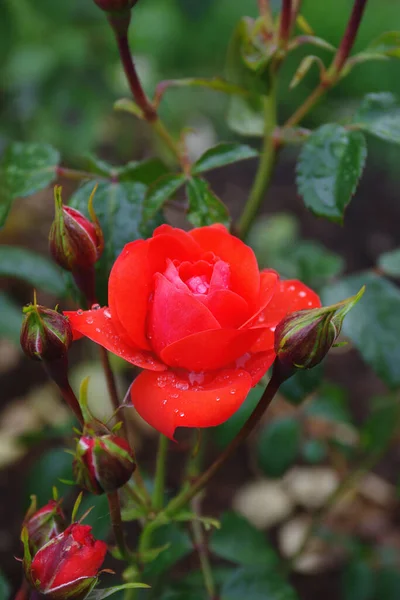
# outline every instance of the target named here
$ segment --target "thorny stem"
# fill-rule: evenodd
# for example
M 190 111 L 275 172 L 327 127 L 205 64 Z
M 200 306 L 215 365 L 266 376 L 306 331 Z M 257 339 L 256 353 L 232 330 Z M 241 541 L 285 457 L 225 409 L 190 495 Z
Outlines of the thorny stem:
M 128 548 L 126 544 L 123 528 L 121 515 L 120 502 L 118 492 L 118 490 L 107 495 L 108 500 L 110 517 L 114 534 L 115 540 L 119 550 L 122 558 L 128 562 L 130 561 L 130 554 Z
M 318 85 L 304 102 L 286 122 L 282 127 L 286 129 L 297 125 L 304 117 L 316 104 L 327 91 L 336 84 L 340 77 L 341 72 L 355 41 L 361 21 L 367 2 L 367 0 L 355 0 L 352 11 L 346 30 L 330 67 L 326 72 L 324 77 Z
M 263 200 L 265 192 L 269 185 L 273 170 L 277 149 L 273 134 L 276 127 L 277 116 L 276 113 L 276 93 L 275 84 L 273 81 L 269 97 L 265 98 L 264 117 L 264 139 L 262 151 L 255 179 L 248 199 L 237 225 L 239 236 L 244 240 Z
M 155 510 L 160 510 L 163 508 L 164 500 L 166 466 L 166 461 L 169 441 L 167 437 L 160 433 L 156 462 L 156 467 L 154 483 L 153 502 L 153 506 Z

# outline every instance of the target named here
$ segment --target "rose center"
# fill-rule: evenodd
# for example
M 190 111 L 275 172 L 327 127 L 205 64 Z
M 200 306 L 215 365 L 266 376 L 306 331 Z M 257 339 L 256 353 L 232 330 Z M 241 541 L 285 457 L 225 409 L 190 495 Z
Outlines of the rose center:
M 207 294 L 208 290 L 209 290 L 210 284 L 205 275 L 201 276 L 194 276 L 190 278 L 186 281 L 186 284 L 191 291 L 196 294 Z

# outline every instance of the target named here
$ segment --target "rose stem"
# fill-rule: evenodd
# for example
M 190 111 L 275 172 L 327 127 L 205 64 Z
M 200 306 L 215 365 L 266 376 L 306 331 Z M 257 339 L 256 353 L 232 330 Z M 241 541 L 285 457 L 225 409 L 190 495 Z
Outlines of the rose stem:
M 341 72 L 355 41 L 364 11 L 368 0 L 355 0 L 350 18 L 346 29 L 340 44 L 331 65 L 326 72 L 324 77 L 318 85 L 304 102 L 286 122 L 282 127 L 286 129 L 297 125 L 304 117 L 316 104 L 327 91 L 336 84 L 340 77 Z
M 237 435 L 206 471 L 195 481 L 191 487 L 185 489 L 173 499 L 172 499 L 163 512 L 145 527 L 142 533 L 139 546 L 139 553 L 144 551 L 150 546 L 152 532 L 160 526 L 165 521 L 165 517 L 170 518 L 189 503 L 206 485 L 209 481 L 218 471 L 226 461 L 249 435 L 253 430 L 268 407 L 271 403 L 283 380 L 279 374 L 276 368 L 274 368 L 271 378 L 258 404 L 242 428 Z
M 156 467 L 154 483 L 153 500 L 153 506 L 155 510 L 161 510 L 164 504 L 165 474 L 166 476 L 166 461 L 169 441 L 167 437 L 160 433 L 156 462 Z
M 142 111 L 144 118 L 152 127 L 155 132 L 164 142 L 180 163 L 181 157 L 178 145 L 177 145 L 162 122 L 155 108 L 146 95 L 141 84 L 132 56 L 129 45 L 128 34 L 128 30 L 130 22 L 130 14 L 119 18 L 115 16 L 110 16 L 108 20 L 114 32 L 122 65 L 131 91 L 135 101 Z
M 283 0 L 282 9 L 280 17 L 280 27 L 278 41 L 278 45 L 280 49 L 285 50 L 287 49 L 287 46 L 290 35 L 290 31 L 292 22 L 292 0 Z
M 237 225 L 237 231 L 240 238 L 245 238 L 258 211 L 270 183 L 276 156 L 280 143 L 279 137 L 273 135 L 277 127 L 276 118 L 276 70 L 271 75 L 271 90 L 269 96 L 265 99 L 264 126 L 264 139 L 262 152 L 256 176 L 247 202 Z M 324 78 L 304 102 L 283 125 L 281 129 L 286 129 L 297 125 L 315 105 L 328 89 L 338 81 L 342 69 L 354 43 L 366 4 L 368 0 L 355 0 L 349 22 L 342 40 L 331 66 L 327 71 Z
M 276 152 L 277 149 L 273 134 L 277 124 L 276 89 L 276 85 L 274 77 L 271 73 L 271 89 L 269 94 L 264 101 L 264 133 L 263 146 L 259 163 L 255 179 L 246 204 L 237 224 L 237 229 L 239 236 L 244 240 L 258 211 L 271 178 L 275 162 Z
M 29 596 L 30 588 L 28 582 L 24 579 L 16 595 L 14 600 L 28 600 Z
M 209 554 L 206 537 L 205 537 L 202 524 L 198 519 L 193 519 L 191 523 L 191 528 L 192 528 L 194 544 L 199 556 L 200 565 L 203 576 L 206 591 L 210 600 L 214 600 L 216 594 L 216 590 L 211 565 L 209 558 Z M 194 514 L 199 514 L 199 498 L 194 498 L 191 503 Z
M 68 374 L 68 363 L 66 357 L 49 363 L 43 363 L 44 369 L 49 377 L 57 386 L 62 396 L 75 415 L 81 425 L 83 425 L 84 421 L 80 406 L 75 394 L 69 383 Z
M 118 491 L 115 491 L 106 495 L 108 500 L 110 517 L 114 534 L 115 540 L 121 555 L 123 559 L 129 562 L 130 560 L 130 555 L 125 539 L 122 522 L 121 513 L 120 502 L 119 498 Z

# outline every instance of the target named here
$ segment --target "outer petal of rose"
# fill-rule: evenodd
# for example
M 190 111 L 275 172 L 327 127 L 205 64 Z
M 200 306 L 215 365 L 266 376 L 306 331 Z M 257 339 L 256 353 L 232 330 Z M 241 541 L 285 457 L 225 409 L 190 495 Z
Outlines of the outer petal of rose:
M 168 346 L 162 351 L 160 356 L 163 362 L 171 366 L 184 368 L 190 371 L 208 371 L 223 368 L 248 352 L 260 334 L 260 330 L 254 329 L 242 330 L 220 329 L 214 330 L 202 331 L 186 337 Z
M 151 304 L 148 320 L 148 331 L 154 351 L 158 354 L 167 346 L 181 339 L 205 329 L 220 329 L 219 323 L 204 304 L 198 301 L 192 293 L 179 289 L 158 272 L 155 276 L 154 297 Z
M 240 406 L 246 397 L 252 384 L 250 375 L 242 370 L 225 370 L 212 375 L 188 374 L 179 375 L 171 371 L 161 374 L 142 372 L 134 381 L 131 388 L 131 396 L 133 404 L 140 415 L 145 421 L 172 440 L 176 427 L 207 427 L 219 425 L 227 420 Z
M 104 347 L 108 350 L 129 362 L 144 369 L 159 371 L 165 370 L 166 366 L 157 359 L 150 353 L 126 344 L 124 340 L 119 336 L 112 319 L 108 307 L 101 309 L 75 312 L 69 311 L 63 313 L 68 317 L 73 329 L 88 338 Z
M 265 270 L 260 273 L 260 292 L 258 309 L 246 322 L 241 325 L 241 329 L 255 326 L 259 326 L 263 324 L 263 314 L 266 307 L 269 303 L 278 289 L 279 281 L 279 274 L 273 270 Z
M 236 328 L 240 326 L 246 318 L 249 312 L 249 308 L 247 302 L 240 296 L 231 290 L 221 289 L 214 292 L 203 295 L 200 300 L 210 311 L 218 321 L 221 327 L 225 328 Z
M 257 261 L 253 251 L 239 239 L 220 228 L 211 227 L 203 227 L 190 231 L 189 235 L 202 247 L 205 252 L 212 252 L 222 260 L 230 264 L 231 272 L 230 289 L 244 298 L 249 304 L 251 310 L 255 310 L 258 304 L 260 287 L 260 276 Z
M 116 328 L 127 343 L 131 342 L 135 346 L 147 350 L 151 349 L 145 330 L 148 299 L 152 289 L 153 280 L 148 261 L 149 242 L 139 240 L 126 245 L 117 259 L 110 273 L 108 291 L 110 309 L 114 319 Z
M 296 280 L 289 280 L 285 281 L 281 281 L 278 288 L 271 301 L 266 307 L 264 311 L 259 317 L 259 325 L 267 326 L 266 328 L 251 350 L 255 353 L 272 350 L 274 346 L 274 332 L 277 324 L 289 313 L 305 309 L 317 308 L 321 306 L 320 300 L 317 294 L 301 282 Z
M 273 349 L 267 351 L 254 354 L 248 353 L 239 358 L 232 367 L 245 369 L 248 372 L 252 379 L 252 386 L 255 386 L 264 375 L 274 362 L 276 354 Z

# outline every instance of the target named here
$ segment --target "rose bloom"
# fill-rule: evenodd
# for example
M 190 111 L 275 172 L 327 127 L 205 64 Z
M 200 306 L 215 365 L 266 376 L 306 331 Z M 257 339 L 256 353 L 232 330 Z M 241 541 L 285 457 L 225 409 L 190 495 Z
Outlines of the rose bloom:
M 321 306 L 315 293 L 299 281 L 282 281 L 274 270 L 260 271 L 253 250 L 220 225 L 198 228 L 188 232 L 164 224 L 155 230 L 151 239 L 135 241 L 126 245 L 112 268 L 109 281 L 109 307 L 67 313 L 73 329 L 143 370 L 133 383 L 131 389 L 132 402 L 143 419 L 162 433 L 172 438 L 176 427 L 207 427 L 222 424 L 239 408 L 250 390 L 274 362 L 274 329 L 289 312 Z

